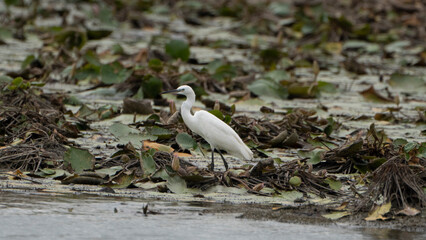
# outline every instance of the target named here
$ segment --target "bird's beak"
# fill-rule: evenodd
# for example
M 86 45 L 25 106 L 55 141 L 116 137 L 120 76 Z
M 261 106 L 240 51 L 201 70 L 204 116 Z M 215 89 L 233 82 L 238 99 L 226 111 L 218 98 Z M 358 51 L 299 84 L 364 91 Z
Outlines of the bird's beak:
M 182 91 L 182 89 L 175 89 L 173 90 L 165 91 L 160 94 L 174 93 L 177 93 Z

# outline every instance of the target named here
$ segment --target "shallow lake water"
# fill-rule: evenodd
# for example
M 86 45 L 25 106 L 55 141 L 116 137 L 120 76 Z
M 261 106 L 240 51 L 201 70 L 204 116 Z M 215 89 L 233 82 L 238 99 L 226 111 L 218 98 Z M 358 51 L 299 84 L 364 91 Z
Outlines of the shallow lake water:
M 383 229 L 356 228 L 348 226 L 329 225 L 325 226 L 281 223 L 272 221 L 258 221 L 238 218 L 239 214 L 221 214 L 206 213 L 202 211 L 210 207 L 197 204 L 159 201 L 124 198 L 106 198 L 77 195 L 65 196 L 61 195 L 57 196 L 38 194 L 23 194 L 0 192 L 0 239 L 142 239 L 266 239 L 343 239 L 347 240 L 354 239 L 425 239 L 426 234 Z M 159 213 L 145 216 L 142 209 L 148 203 L 148 210 Z

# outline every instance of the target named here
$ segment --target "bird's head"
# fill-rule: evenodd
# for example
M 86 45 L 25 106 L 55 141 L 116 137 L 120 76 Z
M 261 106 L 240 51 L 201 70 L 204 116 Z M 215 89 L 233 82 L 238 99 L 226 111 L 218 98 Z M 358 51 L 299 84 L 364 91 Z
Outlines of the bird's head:
M 181 95 L 184 95 L 188 97 L 188 96 L 193 95 L 195 96 L 195 94 L 193 90 L 190 86 L 186 85 L 182 85 L 176 89 L 163 92 L 160 94 L 173 93 Z

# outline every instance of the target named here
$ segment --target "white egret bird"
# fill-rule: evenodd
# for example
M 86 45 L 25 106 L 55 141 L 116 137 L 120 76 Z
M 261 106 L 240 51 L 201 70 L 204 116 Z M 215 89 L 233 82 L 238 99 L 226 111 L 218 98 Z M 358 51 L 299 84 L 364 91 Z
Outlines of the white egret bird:
M 181 114 L 185 123 L 191 130 L 205 139 L 211 145 L 212 155 L 211 169 L 213 172 L 214 166 L 214 151 L 216 148 L 222 159 L 226 170 L 228 170 L 228 165 L 220 150 L 224 150 L 240 159 L 252 160 L 253 156 L 252 152 L 241 139 L 237 133 L 227 124 L 209 112 L 202 110 L 198 111 L 193 115 L 191 112 L 192 107 L 195 102 L 196 95 L 191 87 L 186 85 L 182 85 L 176 89 L 164 92 L 161 94 L 170 93 L 176 93 L 181 95 L 185 95 L 187 99 L 183 103 L 181 107 Z

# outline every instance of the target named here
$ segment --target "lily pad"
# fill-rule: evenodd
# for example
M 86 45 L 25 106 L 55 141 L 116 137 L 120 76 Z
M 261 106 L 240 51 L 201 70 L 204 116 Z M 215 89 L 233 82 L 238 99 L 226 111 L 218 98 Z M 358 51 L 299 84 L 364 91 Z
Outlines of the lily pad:
M 64 157 L 64 161 L 67 165 L 71 165 L 72 169 L 77 173 L 80 173 L 88 169 L 92 169 L 93 167 L 94 160 L 94 156 L 87 150 L 71 147 L 65 152 Z
M 98 173 L 105 174 L 109 176 L 113 176 L 118 172 L 122 170 L 124 168 L 121 166 L 112 166 L 114 167 L 99 169 L 94 172 Z
M 166 44 L 165 49 L 166 53 L 175 59 L 181 59 L 181 60 L 186 62 L 189 58 L 190 54 L 190 49 L 188 43 L 185 42 L 181 40 L 172 40 Z
M 248 89 L 255 94 L 259 96 L 268 96 L 277 98 L 282 99 L 287 99 L 289 94 L 287 88 L 286 88 L 280 84 L 273 81 L 274 80 L 263 79 L 259 79 L 248 85 Z
M 140 161 L 144 172 L 144 174 L 148 175 L 154 173 L 156 170 L 156 166 L 155 162 L 153 158 L 153 154 L 155 153 L 155 150 L 152 149 L 142 153 Z
M 68 49 L 72 49 L 75 47 L 79 49 L 81 48 L 86 44 L 87 40 L 87 36 L 85 32 L 84 31 L 69 29 L 70 30 L 65 30 L 60 32 L 56 34 L 55 39 L 57 43 L 61 44 Z
M 324 154 L 325 150 L 320 148 L 317 148 L 311 151 L 305 151 L 299 150 L 298 153 L 299 156 L 305 158 L 309 158 L 308 163 L 313 165 L 317 164 L 322 161 L 323 157 L 323 152 Z
M 187 73 L 180 76 L 179 81 L 180 85 L 188 84 L 193 83 L 197 81 L 197 78 L 191 73 Z
M 185 180 L 184 180 L 180 177 L 177 175 L 172 175 L 168 173 L 165 169 L 162 169 L 154 174 L 152 177 L 157 177 L 162 178 L 162 179 L 167 181 L 167 186 L 169 190 L 175 193 L 180 194 L 187 192 L 188 192 L 188 189 Z
M 154 58 L 155 59 L 151 59 L 148 64 L 149 68 L 150 68 L 155 71 L 157 72 L 161 72 L 163 68 L 163 63 L 160 59 Z
M 163 86 L 163 84 L 162 80 L 154 76 L 147 76 L 147 78 L 145 78 L 142 84 L 142 91 L 144 98 L 156 98 L 161 95 L 160 94 L 162 90 Z
M 114 183 L 113 185 L 109 185 L 113 188 L 126 188 L 131 185 L 135 177 L 134 173 L 130 172 L 122 172 L 122 173 L 112 179 L 112 180 Z
M 111 125 L 109 129 L 112 134 L 117 138 L 121 144 L 126 144 L 130 142 L 131 144 L 137 148 L 140 148 L 142 145 L 142 141 L 145 140 L 150 140 L 154 141 L 158 138 L 155 136 L 146 134 L 142 134 L 139 130 L 132 128 L 124 124 L 120 123 L 113 123 L 115 124 Z
M 291 191 L 282 191 L 280 195 L 280 197 L 284 198 L 284 199 L 292 202 L 295 201 L 295 200 L 303 197 L 303 193 L 295 190 Z
M 114 63 L 102 65 L 100 69 L 101 81 L 106 84 L 110 84 L 121 83 L 125 81 L 132 74 L 132 70 L 129 70 L 125 68 L 118 62 L 114 62 Z
M 386 97 L 385 97 L 378 92 L 377 92 L 373 86 L 369 86 L 371 87 L 367 89 L 360 92 L 361 95 L 367 100 L 373 102 L 377 102 L 384 103 L 393 102 L 393 100 Z
M 408 75 L 402 74 L 392 74 L 389 79 L 389 83 L 393 88 L 397 88 L 405 90 L 425 90 L 426 88 L 426 83 L 425 79 L 419 76 Z
M 182 149 L 194 149 L 197 147 L 197 143 L 189 134 L 185 133 L 179 133 L 176 137 L 176 141 Z
M 330 186 L 331 189 L 336 190 L 340 190 L 342 186 L 342 183 L 340 181 L 332 179 L 333 178 L 327 178 L 323 181 L 326 183 Z

